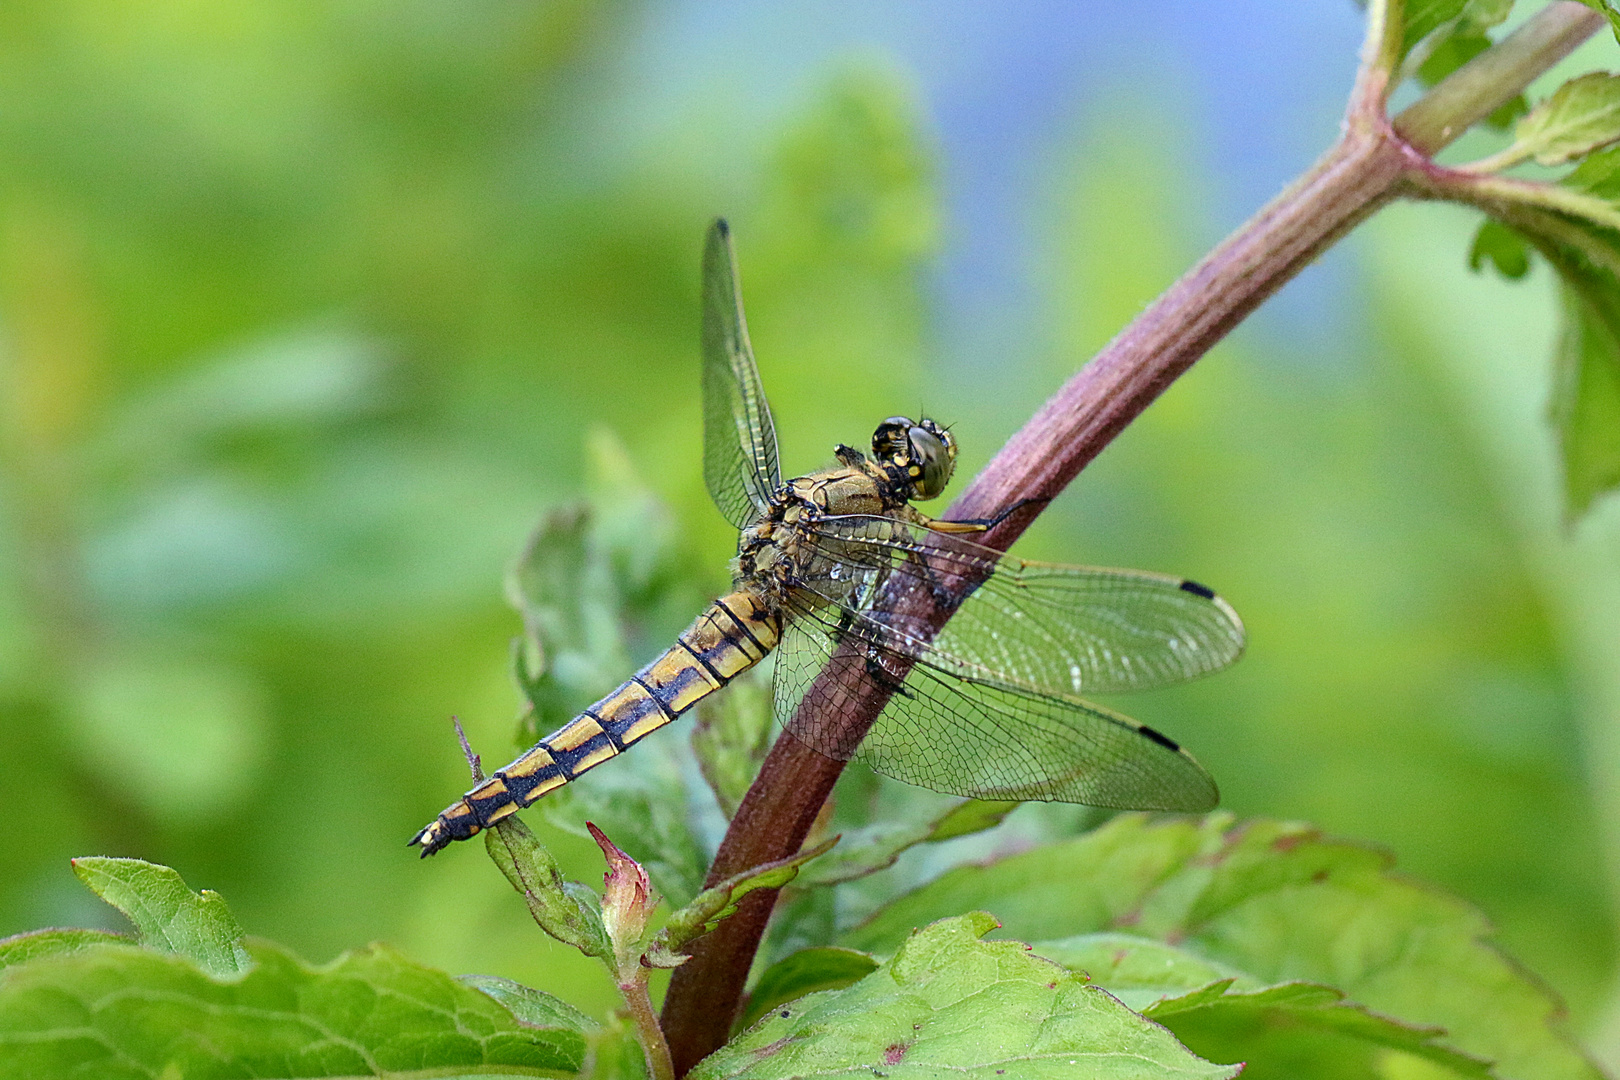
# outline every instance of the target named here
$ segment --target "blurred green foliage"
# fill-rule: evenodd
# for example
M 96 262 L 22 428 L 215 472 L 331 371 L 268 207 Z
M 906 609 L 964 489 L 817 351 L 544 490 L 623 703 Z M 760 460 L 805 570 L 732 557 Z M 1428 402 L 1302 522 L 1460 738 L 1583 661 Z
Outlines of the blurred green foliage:
M 430 2 L 150 4 L 109 13 L 94 0 L 29 0 L 0 15 L 0 635 L 0 934 L 48 924 L 108 925 L 65 861 L 88 851 L 158 860 L 227 895 L 244 923 L 316 960 L 379 939 L 426 963 L 540 983 L 600 1016 L 612 997 L 595 965 L 545 940 L 473 844 L 420 864 L 403 842 L 466 784 L 447 717 L 458 713 L 490 765 L 509 757 L 520 696 L 506 672 L 518 620 L 502 601 L 501 577 L 537 518 L 583 491 L 588 431 L 611 431 L 631 472 L 672 506 L 666 570 L 695 599 L 723 587 L 732 538 L 701 487 L 696 349 L 698 244 L 710 215 L 734 218 L 754 343 L 792 474 L 919 402 L 956 426 L 968 475 L 1036 404 L 1196 255 L 1198 178 L 1163 115 L 1124 108 L 1054 153 L 1039 216 L 1050 313 L 1028 336 L 952 378 L 929 366 L 924 272 L 941 239 L 927 129 L 900 76 L 864 68 L 836 72 L 785 126 L 717 163 L 699 136 L 652 161 L 610 152 L 594 106 L 634 7 L 496 0 L 449 10 Z M 1260 332 L 1239 333 L 1170 392 L 1044 516 L 1018 550 L 1034 556 L 1181 572 L 1220 588 L 1251 626 L 1251 653 L 1230 675 L 1128 703 L 1128 711 L 1188 744 L 1220 781 L 1231 810 L 1303 819 L 1393 848 L 1404 869 L 1458 890 L 1499 922 L 1503 941 L 1592 1018 L 1613 970 L 1615 927 L 1595 792 L 1561 629 L 1469 407 L 1446 377 L 1449 347 L 1410 306 L 1421 287 L 1446 306 L 1489 304 L 1517 333 L 1465 346 L 1544 356 L 1548 299 L 1465 278 L 1466 220 L 1426 230 L 1373 227 L 1362 335 L 1333 358 L 1298 356 Z M 529 815 L 577 879 L 600 872 L 596 848 Z M 632 637 L 641 662 L 696 612 L 671 603 Z M 688 735 L 683 723 L 655 736 L 667 751 Z

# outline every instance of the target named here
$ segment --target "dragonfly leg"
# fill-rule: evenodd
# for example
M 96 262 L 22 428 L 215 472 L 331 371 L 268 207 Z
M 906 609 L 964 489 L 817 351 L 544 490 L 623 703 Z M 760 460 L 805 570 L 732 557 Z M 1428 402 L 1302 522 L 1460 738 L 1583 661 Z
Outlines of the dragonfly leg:
M 926 527 L 938 532 L 953 533 L 982 532 L 998 526 L 1018 511 L 1028 505 L 1043 504 L 1051 501 L 1050 497 L 1031 497 L 1020 499 L 994 517 L 989 518 L 967 519 L 959 521 L 947 521 L 931 520 L 924 523 Z

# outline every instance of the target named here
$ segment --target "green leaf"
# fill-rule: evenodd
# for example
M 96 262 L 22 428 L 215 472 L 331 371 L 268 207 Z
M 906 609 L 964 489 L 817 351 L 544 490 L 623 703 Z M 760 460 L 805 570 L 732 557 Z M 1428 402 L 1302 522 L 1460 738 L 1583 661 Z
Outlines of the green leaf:
M 224 977 L 248 970 L 249 960 L 242 943 L 243 930 L 220 895 L 212 891 L 192 892 L 174 869 L 136 859 L 101 857 L 83 857 L 71 860 L 76 875 L 97 895 L 126 915 L 135 926 L 139 943 L 189 958 L 206 972 Z
M 1562 1005 L 1548 990 L 1495 950 L 1484 916 L 1459 900 L 1392 875 L 1385 854 L 1352 844 L 1325 840 L 1307 827 L 1257 820 L 1235 829 L 1226 815 L 1161 821 L 1124 814 L 1092 833 L 978 867 L 958 868 L 892 903 L 842 938 L 846 946 L 878 952 L 895 947 L 911 929 L 953 911 L 985 908 L 1002 920 L 1006 934 L 1032 941 L 1117 931 L 1170 943 L 1224 972 L 1239 971 L 1265 985 L 1302 980 L 1334 987 L 1356 1003 L 1409 1026 L 1446 1028 L 1436 1046 L 1496 1063 L 1499 1076 L 1593 1080 L 1600 1075 L 1567 1034 Z
M 1581 161 L 1562 181 L 1564 185 L 1611 202 L 1620 201 L 1620 147 L 1612 147 L 1594 152 Z
M 996 920 L 982 912 L 948 919 L 908 936 L 888 962 L 849 988 L 814 994 L 773 1011 L 757 1025 L 697 1065 L 689 1080 L 874 1075 L 882 1077 L 952 1077 L 1015 1080 L 1068 1077 L 1234 1077 L 1239 1067 L 1213 1064 L 1191 1054 L 1160 1026 L 1145 1020 L 1081 977 L 1032 955 L 1018 943 L 980 941 Z
M 1488 262 L 1505 278 L 1516 280 L 1523 277 L 1529 270 L 1529 247 L 1521 236 L 1505 225 L 1488 217 L 1477 230 L 1468 258 L 1469 268 L 1477 272 Z
M 590 1018 L 559 998 L 552 995 L 505 978 L 485 975 L 469 974 L 457 976 L 457 980 L 486 994 L 498 1001 L 521 1022 L 538 1028 L 557 1028 L 586 1032 L 596 1031 L 598 1025 Z
M 746 1029 L 773 1008 L 815 992 L 837 989 L 850 985 L 874 971 L 880 965 L 871 955 L 860 951 L 835 947 L 812 947 L 793 953 L 767 968 L 759 977 L 750 993 L 744 1010 L 736 1025 L 737 1030 Z
M 1488 31 L 1503 22 L 1511 12 L 1514 0 L 1468 0 L 1458 9 L 1454 3 L 1435 4 L 1418 2 L 1406 6 L 1405 39 L 1408 53 L 1404 70 L 1413 71 L 1424 85 L 1433 86 L 1491 47 L 1493 43 Z M 1520 93 L 1489 114 L 1485 122 L 1493 128 L 1505 129 L 1529 108 Z M 1457 13 L 1445 19 L 1455 8 Z
M 104 944 L 129 943 L 129 938 L 104 931 L 66 928 L 52 928 L 24 933 L 0 939 L 0 968 L 50 956 L 67 954 Z
M 1566 286 L 1563 293 L 1565 319 L 1556 350 L 1554 388 L 1549 412 L 1560 433 L 1565 467 L 1566 503 L 1572 516 L 1584 513 L 1598 495 L 1620 486 L 1620 327 L 1613 319 L 1614 312 L 1610 305 L 1590 302 L 1579 292 Z
M 1418 79 L 1427 86 L 1434 86 L 1453 72 L 1491 47 L 1492 41 L 1484 33 L 1449 35 L 1431 50 L 1418 68 Z
M 1558 432 L 1565 475 L 1565 503 L 1571 520 L 1585 512 L 1597 497 L 1620 486 L 1620 232 L 1588 219 L 1535 206 L 1503 202 L 1491 209 L 1534 246 L 1558 272 L 1564 284 L 1564 325 L 1555 354 L 1555 370 L 1550 416 Z M 1566 186 L 1608 199 L 1620 184 L 1620 152 L 1612 150 L 1596 153 L 1566 178 Z
M 926 842 L 935 843 L 987 830 L 999 826 L 1012 811 L 1022 804 L 1015 801 L 1000 801 L 969 799 L 957 804 L 934 822 L 933 830 L 926 838 Z
M 211 977 L 187 958 L 133 945 L 102 945 L 5 969 L 0 979 L 0 1080 L 78 1075 L 107 1080 L 184 1076 L 187 1080 L 250 1076 L 347 1077 L 385 1074 L 400 1079 L 426 1074 L 552 1076 L 577 1072 L 585 1061 L 585 1034 L 566 1022 L 540 1027 L 524 1024 L 492 997 L 376 944 L 344 955 L 322 967 L 311 967 L 275 945 L 254 941 L 248 948 L 252 969 L 230 981 Z
M 675 536 L 671 512 L 636 475 L 627 450 L 610 430 L 597 426 L 586 437 L 588 499 L 549 511 L 532 533 L 507 575 L 507 597 L 523 618 L 524 635 L 514 645 L 514 674 L 530 705 L 522 720 L 519 743 L 526 745 L 567 722 L 596 699 L 618 686 L 632 669 L 630 654 L 646 643 L 634 640 L 633 628 L 650 622 L 661 624 L 664 607 L 691 608 L 697 603 L 674 564 Z
M 902 853 L 918 844 L 939 842 L 996 827 L 1020 802 L 964 800 L 932 820 L 913 824 L 901 823 L 876 824 L 845 832 L 837 847 L 805 870 L 801 883 L 805 887 L 827 886 L 858 879 L 893 865 Z
M 919 123 L 915 101 L 907 83 L 891 70 L 856 67 L 840 74 L 782 145 L 773 164 L 774 182 L 757 217 L 762 232 L 795 244 L 792 261 L 803 264 L 839 262 L 841 275 L 848 275 L 853 267 L 909 266 L 934 252 L 940 221 L 933 181 L 933 162 L 925 141 L 918 137 Z
M 657 966 L 674 966 L 682 961 L 680 950 L 695 938 L 711 931 L 724 919 L 735 913 L 739 901 L 754 890 L 780 888 L 796 877 L 802 865 L 831 849 L 839 838 L 834 837 L 791 857 L 766 863 L 730 877 L 700 893 L 691 903 L 673 912 L 649 949 L 647 962 Z
M 1620 140 L 1620 76 L 1602 72 L 1591 72 L 1569 80 L 1533 108 L 1515 127 L 1515 150 L 1545 166 L 1559 165 Z
M 1403 7 L 1404 15 L 1402 56 L 1412 50 L 1419 42 L 1457 20 L 1467 5 L 1467 0 L 1407 0 Z
M 591 1080 L 645 1080 L 648 1076 L 646 1057 L 634 1027 L 618 1016 L 613 1016 L 589 1041 Z
M 609 960 L 613 954 L 593 893 L 581 886 L 572 887 L 564 880 L 555 859 L 526 825 L 515 816 L 509 816 L 485 832 L 486 850 L 516 891 L 523 896 L 536 923 L 550 935 L 590 956 Z
M 728 685 L 725 691 L 701 699 L 695 709 L 696 721 L 690 738 L 702 774 L 729 821 L 755 777 L 770 747 L 774 728 L 772 720 L 772 689 L 768 672 L 755 667 Z
M 591 512 L 585 504 L 573 504 L 549 511 L 532 533 L 507 575 L 507 597 L 522 617 L 524 634 L 514 645 L 514 674 L 530 705 L 524 741 L 529 741 L 568 722 L 581 706 L 612 687 L 629 665 L 615 618 L 617 604 L 604 568 L 587 556 Z
M 1491 1075 L 1487 1064 L 1435 1042 L 1446 1033 L 1441 1028 L 1401 1023 L 1346 1000 L 1343 991 L 1315 982 L 1289 981 L 1268 985 L 1227 965 L 1214 962 L 1170 944 L 1121 933 L 1100 933 L 1035 944 L 1035 952 L 1089 977 L 1133 1009 L 1165 1025 L 1202 1056 L 1238 1054 L 1248 1062 L 1252 1075 L 1261 1075 L 1287 1061 L 1297 1069 L 1311 1056 L 1323 1070 L 1357 1061 L 1363 1074 L 1374 1075 L 1381 1052 L 1392 1049 L 1423 1058 L 1462 1076 L 1485 1077 Z M 1300 1028 L 1339 1037 L 1317 1042 L 1294 1038 Z M 1272 1036 L 1284 1032 L 1282 1044 Z

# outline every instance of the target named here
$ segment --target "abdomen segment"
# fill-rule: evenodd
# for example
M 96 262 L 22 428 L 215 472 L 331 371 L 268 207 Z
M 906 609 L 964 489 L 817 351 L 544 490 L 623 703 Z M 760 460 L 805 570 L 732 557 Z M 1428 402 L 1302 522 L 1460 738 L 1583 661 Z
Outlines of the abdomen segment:
M 455 840 L 466 839 L 610 758 L 672 720 L 758 662 L 776 645 L 780 634 L 780 619 L 757 593 L 742 590 L 716 600 L 677 640 L 676 644 L 612 692 L 467 793 L 409 841 L 421 847 L 424 858 Z

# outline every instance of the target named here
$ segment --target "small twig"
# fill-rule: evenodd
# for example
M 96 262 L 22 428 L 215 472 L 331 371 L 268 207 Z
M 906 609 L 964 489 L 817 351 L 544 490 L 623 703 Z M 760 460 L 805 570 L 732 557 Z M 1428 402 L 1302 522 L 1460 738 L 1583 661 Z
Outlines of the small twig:
M 481 766 L 481 758 L 471 748 L 463 727 L 458 717 L 453 716 L 452 721 L 458 739 L 471 773 L 473 782 L 475 786 L 485 779 Z
M 618 988 L 627 1006 L 627 1010 L 636 1028 L 652 1080 L 675 1080 L 675 1073 L 669 1046 L 651 1001 L 648 985 L 648 971 L 644 968 L 630 978 L 618 982 Z
M 1392 120 L 1395 131 L 1418 152 L 1431 156 L 1523 91 L 1533 81 L 1606 24 L 1602 15 L 1576 0 L 1554 0 L 1493 47 L 1462 66 Z

